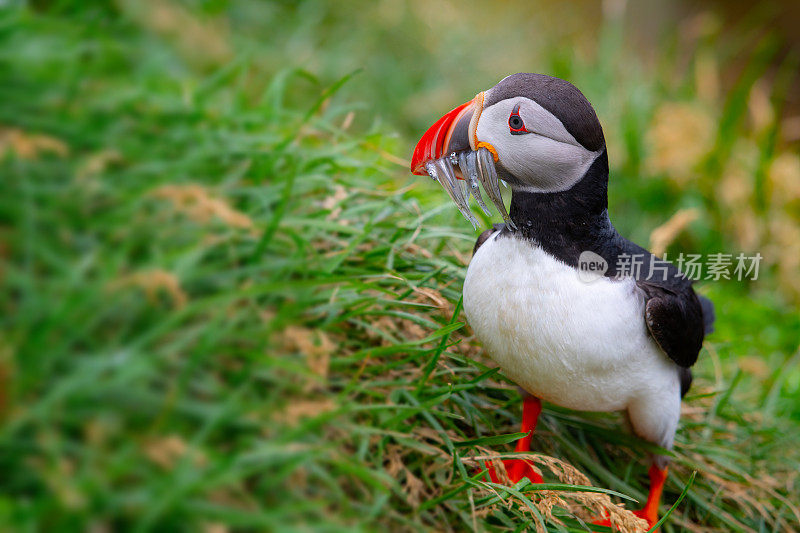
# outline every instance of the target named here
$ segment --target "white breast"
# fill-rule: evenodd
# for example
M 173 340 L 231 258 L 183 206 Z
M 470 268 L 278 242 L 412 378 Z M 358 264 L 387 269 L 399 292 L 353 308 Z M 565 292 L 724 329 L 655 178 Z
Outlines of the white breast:
M 632 408 L 639 402 L 656 405 L 680 406 L 679 383 L 675 365 L 660 350 L 648 333 L 644 320 L 644 298 L 632 279 L 620 280 L 601 278 L 588 282 L 579 278 L 577 270 L 557 260 L 529 241 L 512 236 L 495 234 L 480 247 L 469 265 L 463 291 L 466 316 L 477 337 L 508 377 L 533 395 L 568 408 L 591 411 L 611 411 Z

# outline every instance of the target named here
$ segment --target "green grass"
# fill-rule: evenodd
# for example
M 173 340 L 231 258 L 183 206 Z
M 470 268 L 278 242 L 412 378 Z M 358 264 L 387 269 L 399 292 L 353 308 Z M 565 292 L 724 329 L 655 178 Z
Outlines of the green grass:
M 314 1 L 295 6 L 217 1 L 159 8 L 132 3 L 81 5 L 60 1 L 44 9 L 0 7 L 0 281 L 0 529 L 17 531 L 140 530 L 497 530 L 585 530 L 560 504 L 546 519 L 548 487 L 574 506 L 587 492 L 544 467 L 545 487 L 493 485 L 477 474 L 475 456 L 512 449 L 520 411 L 518 393 L 482 353 L 460 311 L 461 285 L 475 234 L 433 183 L 412 177 L 401 163 L 428 121 L 505 75 L 482 67 L 472 76 L 458 66 L 483 51 L 459 25 L 434 37 L 434 47 L 464 42 L 455 56 L 437 60 L 418 11 L 359 4 L 338 10 Z M 706 342 L 679 431 L 662 513 L 683 496 L 661 531 L 797 531 L 800 454 L 800 316 L 781 265 L 780 240 L 768 233 L 758 245 L 774 250 L 758 282 L 700 283 L 718 307 L 717 332 Z M 702 98 L 691 72 L 675 79 L 678 61 L 665 47 L 659 68 L 648 69 L 630 55 L 613 20 L 596 31 L 603 56 L 587 58 L 554 45 L 562 35 L 537 36 L 538 50 L 524 67 L 569 77 L 596 103 L 612 148 L 612 218 L 625 234 L 646 245 L 650 232 L 680 208 L 696 207 L 702 216 L 674 241 L 670 252 L 740 251 L 737 206 L 719 201 L 720 182 L 742 143 L 756 148 L 745 176 L 757 184 L 747 202 L 757 223 L 766 227 L 777 210 L 796 223 L 798 204 L 775 204 L 765 177 L 776 155 L 797 151 L 779 141 L 778 120 L 757 131 L 748 121 L 748 95 L 774 57 L 769 40 L 752 56 L 738 84 L 711 106 Z M 576 413 L 547 404 L 534 443 L 535 451 L 573 466 L 618 502 L 645 498 L 648 446 L 630 435 L 619 415 Z M 662 103 L 700 102 L 721 125 L 689 182 L 677 184 L 668 170 L 654 169 L 646 136 Z M 723 60 L 722 38 L 695 51 Z M 503 12 L 489 21 L 522 24 Z M 791 57 L 778 68 L 792 70 Z

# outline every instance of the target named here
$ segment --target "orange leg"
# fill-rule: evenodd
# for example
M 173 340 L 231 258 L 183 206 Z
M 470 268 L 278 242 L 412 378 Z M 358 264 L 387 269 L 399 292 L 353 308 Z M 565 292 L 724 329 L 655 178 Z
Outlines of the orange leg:
M 647 520 L 651 528 L 658 520 L 658 510 L 662 494 L 664 484 L 667 477 L 668 468 L 660 469 L 654 464 L 650 468 L 649 472 L 650 482 L 650 488 L 648 498 L 644 507 L 641 510 L 633 512 L 638 516 Z
M 649 468 L 650 486 L 647 502 L 641 510 L 632 511 L 637 517 L 644 518 L 648 523 L 648 527 L 652 527 L 658 520 L 658 511 L 665 481 L 667 477 L 668 468 L 660 469 L 654 464 Z M 603 518 L 594 522 L 594 524 L 611 527 L 609 518 Z
M 541 400 L 531 395 L 526 395 L 523 401 L 523 408 L 522 423 L 520 432 L 530 433 L 516 442 L 515 452 L 529 452 L 533 433 L 536 427 L 538 419 L 542 409 Z M 526 476 L 532 483 L 542 483 L 543 481 L 540 475 L 523 459 L 504 459 L 503 462 L 509 477 L 512 483 L 516 483 Z M 500 482 L 489 462 L 488 465 L 488 471 L 493 482 L 498 483 Z

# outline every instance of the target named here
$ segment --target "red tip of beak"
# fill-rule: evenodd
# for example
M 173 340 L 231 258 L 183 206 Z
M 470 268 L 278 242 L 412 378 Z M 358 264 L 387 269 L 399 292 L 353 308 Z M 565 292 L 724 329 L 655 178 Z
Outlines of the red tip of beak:
M 468 107 L 472 105 L 473 100 L 470 100 L 446 114 L 434 123 L 425 133 L 415 147 L 412 158 L 411 167 L 411 172 L 416 175 L 427 175 L 424 165 L 430 160 L 437 159 L 443 156 L 449 141 L 453 126 L 458 120 Z

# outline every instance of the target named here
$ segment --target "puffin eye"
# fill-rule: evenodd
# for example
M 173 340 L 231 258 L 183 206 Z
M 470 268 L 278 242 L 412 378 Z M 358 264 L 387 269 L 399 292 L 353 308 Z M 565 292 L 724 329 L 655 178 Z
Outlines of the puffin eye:
M 524 121 L 519 114 L 520 105 L 518 102 L 514 107 L 509 117 L 508 123 L 510 132 L 513 135 L 519 135 L 523 134 L 530 133 L 525 127 Z

